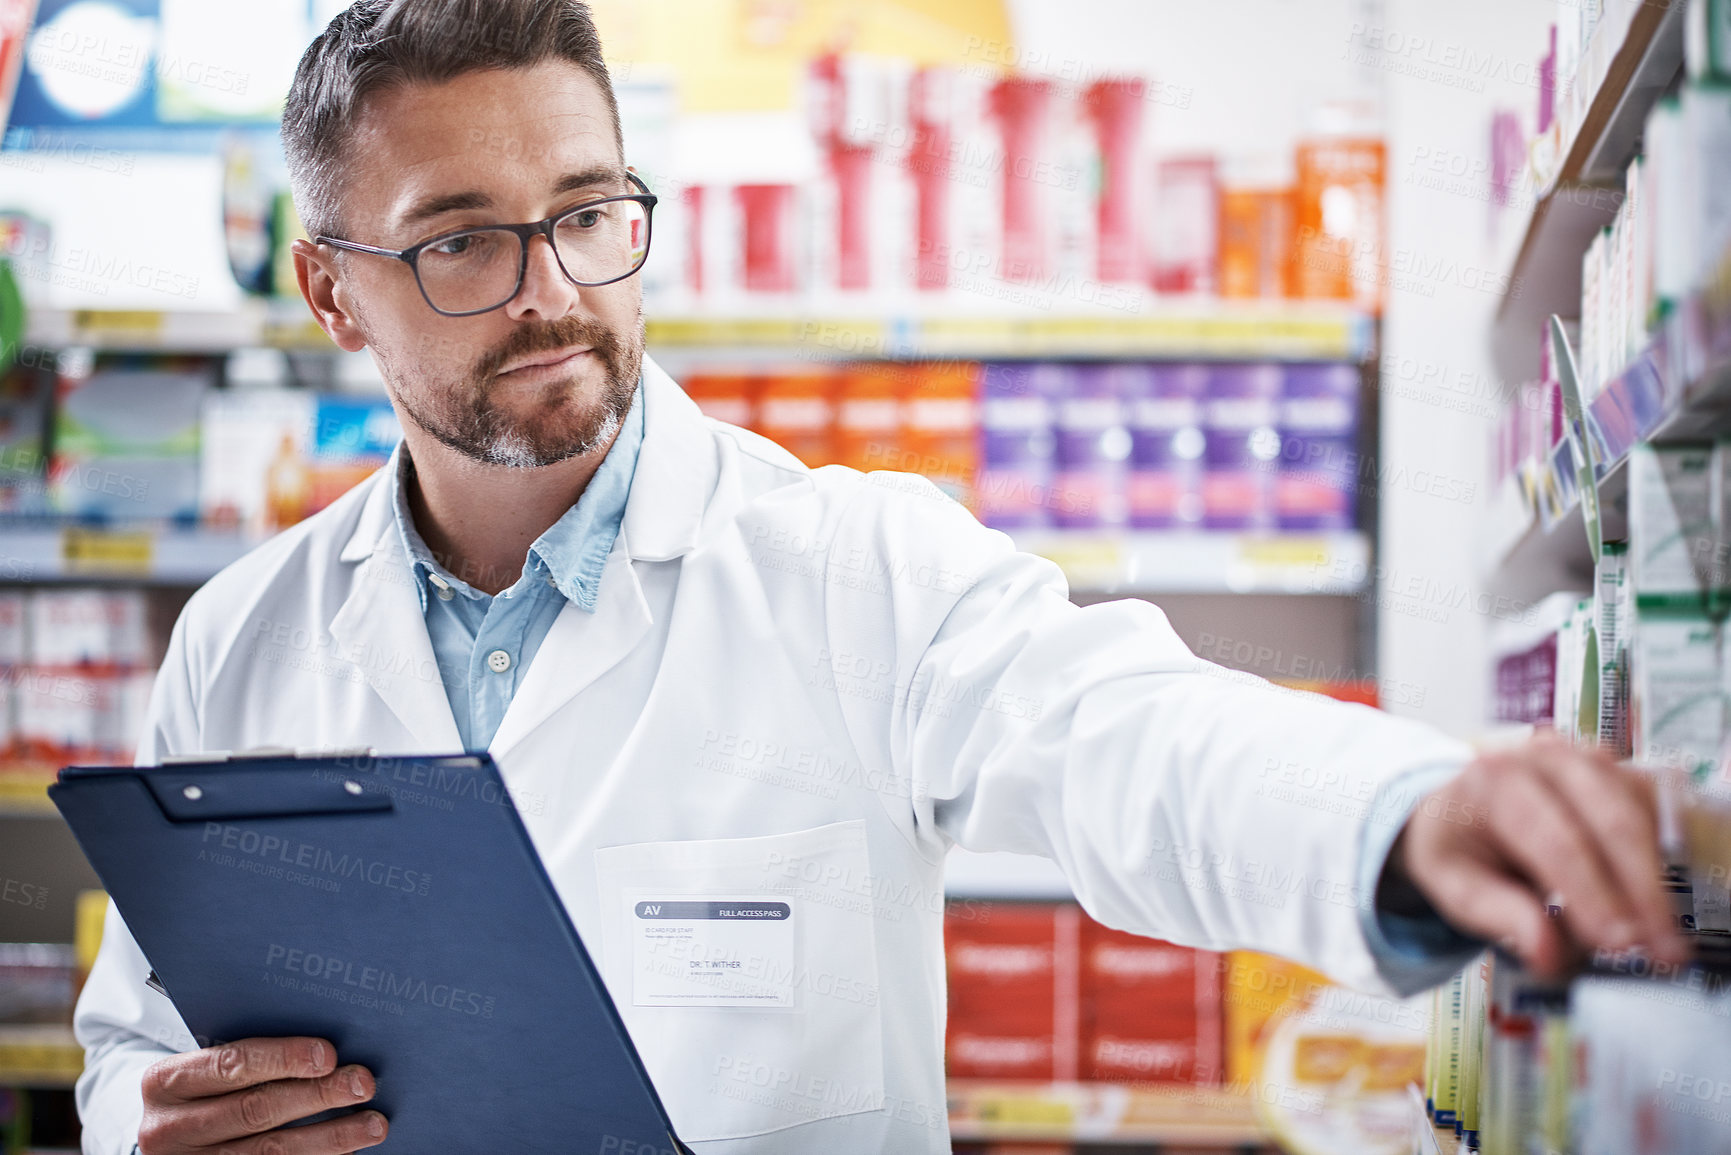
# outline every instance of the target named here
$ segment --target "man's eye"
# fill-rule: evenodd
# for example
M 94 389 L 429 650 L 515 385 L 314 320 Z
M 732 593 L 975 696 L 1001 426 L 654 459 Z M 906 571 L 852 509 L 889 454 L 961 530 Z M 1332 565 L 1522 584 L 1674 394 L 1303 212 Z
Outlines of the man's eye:
M 595 209 L 575 213 L 566 222 L 582 229 L 591 229 L 600 223 L 605 214 L 603 210 Z
M 429 246 L 429 251 L 439 255 L 461 255 L 477 243 L 478 238 L 472 234 L 463 234 L 445 239 Z

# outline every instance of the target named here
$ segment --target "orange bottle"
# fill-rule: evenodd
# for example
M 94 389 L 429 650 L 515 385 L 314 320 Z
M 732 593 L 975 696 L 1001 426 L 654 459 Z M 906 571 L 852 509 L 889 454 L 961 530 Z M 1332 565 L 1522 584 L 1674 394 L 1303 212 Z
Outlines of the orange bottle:
M 978 362 L 958 361 L 921 364 L 909 380 L 904 403 L 904 463 L 893 467 L 920 472 L 969 509 L 976 509 L 974 487 L 978 470 L 980 367 Z
M 904 382 L 911 376 L 910 366 L 894 362 L 867 362 L 851 366 L 842 373 L 836 411 L 836 461 L 862 471 L 906 469 L 901 462 Z
M 1297 179 L 1291 283 L 1295 297 L 1350 301 L 1373 312 L 1382 309 L 1388 266 L 1384 204 L 1386 145 L 1378 135 L 1345 132 L 1301 142 L 1297 151 Z
M 773 373 L 764 379 L 758 397 L 756 431 L 775 441 L 813 468 L 836 461 L 834 416 L 839 373 L 827 368 L 791 370 Z
M 1222 192 L 1220 269 L 1219 278 L 1221 297 L 1237 299 L 1278 299 L 1289 295 L 1287 278 L 1291 261 L 1289 248 L 1293 235 L 1293 192 L 1290 188 L 1229 186 Z
M 753 426 L 757 380 L 750 375 L 742 373 L 714 372 L 688 374 L 682 382 L 683 388 L 705 415 L 735 426 L 749 428 Z
M 295 524 L 307 516 L 312 495 L 312 478 L 308 464 L 297 449 L 292 435 L 286 432 L 282 436 L 277 453 L 267 467 L 265 487 L 265 518 L 267 530 L 274 532 Z

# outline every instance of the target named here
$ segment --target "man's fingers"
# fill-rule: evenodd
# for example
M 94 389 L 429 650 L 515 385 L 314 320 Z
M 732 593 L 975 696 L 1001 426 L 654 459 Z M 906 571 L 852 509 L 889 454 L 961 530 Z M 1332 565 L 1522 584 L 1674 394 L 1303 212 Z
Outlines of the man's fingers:
M 1636 917 L 1635 936 L 1662 957 L 1680 960 L 1687 949 L 1675 929 L 1672 913 L 1661 883 L 1663 868 L 1658 845 L 1657 805 L 1651 782 L 1619 767 L 1602 754 L 1563 748 L 1541 752 L 1535 763 L 1566 807 L 1593 833 L 1602 862 L 1621 892 L 1625 907 Z
M 207 1048 L 152 1066 L 144 1077 L 145 1100 L 158 1102 L 189 1101 L 224 1094 L 273 1080 L 318 1078 L 330 1073 L 335 1067 L 335 1050 L 329 1042 L 315 1038 L 288 1037 L 246 1039 Z
M 373 1097 L 374 1081 L 365 1068 L 350 1065 L 320 1079 L 286 1079 L 247 1088 L 227 1095 L 193 1102 L 181 1108 L 176 1137 L 182 1142 L 198 1146 L 219 1146 L 238 1139 L 263 1134 L 330 1109 L 355 1107 Z
M 1515 773 L 1500 778 L 1488 818 L 1499 850 L 1541 893 L 1560 892 L 1565 896 L 1564 917 L 1571 935 L 1582 944 L 1612 949 L 1623 949 L 1638 940 L 1640 924 L 1595 846 L 1596 839 L 1564 801 L 1538 776 Z
M 233 1152 L 237 1155 L 340 1155 L 376 1146 L 388 1135 L 388 1122 L 378 1111 L 367 1111 L 299 1128 L 292 1128 L 223 1145 L 223 1155 Z
M 1461 930 L 1502 945 L 1520 957 L 1529 969 L 1545 978 L 1559 973 L 1565 956 L 1560 934 L 1540 899 L 1526 885 L 1491 866 L 1459 856 L 1429 879 L 1429 895 L 1439 911 Z

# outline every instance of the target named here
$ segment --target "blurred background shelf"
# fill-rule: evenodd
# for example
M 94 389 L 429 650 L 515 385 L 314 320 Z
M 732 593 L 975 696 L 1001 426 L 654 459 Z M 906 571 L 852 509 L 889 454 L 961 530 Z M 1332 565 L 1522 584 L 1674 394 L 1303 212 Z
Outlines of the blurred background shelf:
M 260 542 L 237 532 L 197 528 L 105 526 L 37 521 L 17 521 L 0 525 L 8 581 L 28 583 L 88 583 L 115 582 L 179 585 L 199 585 Z
M 653 353 L 683 358 L 732 352 L 809 355 L 828 358 L 1031 357 L 1363 360 L 1373 348 L 1374 319 L 1362 310 L 1330 302 L 1227 302 L 1211 300 L 1161 302 L 1148 312 L 1034 313 L 819 311 L 795 305 L 777 305 L 730 313 L 670 312 L 647 306 L 646 338 Z M 301 301 L 248 299 L 236 312 L 126 311 L 38 309 L 30 315 L 25 344 L 48 349 L 84 347 L 100 350 L 214 353 L 264 345 L 294 351 L 336 352 Z
M 1215 1087 L 1146 1088 L 1097 1083 L 1003 1083 L 950 1080 L 949 1097 L 952 1138 L 959 1142 L 997 1141 L 1117 1144 L 1182 1144 L 1200 1147 L 1234 1148 L 1268 1143 L 1271 1139 L 1257 1118 L 1250 1096 Z
M 1129 531 L 1105 529 L 1044 529 L 1012 532 L 1017 548 L 1044 556 L 1060 565 L 1076 593 L 1240 593 L 1351 594 L 1363 591 L 1369 578 L 1370 544 L 1366 535 L 1353 532 L 1314 534 L 1248 534 L 1194 531 Z M 198 585 L 260 543 L 237 532 L 203 529 L 14 523 L 2 527 L 10 582 L 116 582 Z
M 83 1067 L 83 1049 L 76 1041 L 69 1026 L 48 1024 L 44 1025 L 0 1025 L 0 1086 L 22 1086 L 44 1088 L 69 1088 L 75 1083 Z
M 1263 593 L 1345 595 L 1363 592 L 1370 582 L 1370 542 L 1363 533 L 1257 535 L 1217 532 L 1070 530 L 1012 531 L 1018 549 L 1051 559 L 1063 569 L 1074 594 Z
M 51 765 L 0 760 L 0 817 L 42 817 L 57 816 L 57 810 L 47 796 L 46 789 L 53 781 L 57 768 Z
M 1550 314 L 1576 315 L 1581 297 L 1581 255 L 1593 235 L 1612 220 L 1622 201 L 1622 173 L 1638 150 L 1646 116 L 1683 65 L 1685 3 L 1654 2 L 1633 5 L 1627 28 L 1572 137 L 1557 149 L 1562 159 L 1549 183 L 1539 191 L 1531 213 L 1519 229 L 1519 245 L 1509 270 L 1509 289 L 1499 305 L 1491 333 L 1492 355 L 1501 377 L 1513 381 L 1532 376 L 1538 365 L 1538 347 L 1533 337 Z M 1615 35 L 1618 30 L 1608 21 L 1597 30 L 1600 36 Z M 1626 11 L 1630 6 L 1613 4 L 1608 10 Z

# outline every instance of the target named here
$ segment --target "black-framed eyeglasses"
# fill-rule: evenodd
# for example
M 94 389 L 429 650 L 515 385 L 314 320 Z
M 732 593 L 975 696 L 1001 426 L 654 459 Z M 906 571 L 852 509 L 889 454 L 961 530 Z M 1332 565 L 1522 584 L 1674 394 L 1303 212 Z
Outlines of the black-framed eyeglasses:
M 578 286 L 595 287 L 625 279 L 640 270 L 649 252 L 652 211 L 658 199 L 634 173 L 625 174 L 641 193 L 603 198 L 577 205 L 541 221 L 527 224 L 482 226 L 445 233 L 402 250 L 391 250 L 323 235 L 316 238 L 317 243 L 398 260 L 410 265 L 426 304 L 443 315 L 457 317 L 475 315 L 504 306 L 520 292 L 526 273 L 529 241 L 536 235 L 547 237 L 564 277 Z

